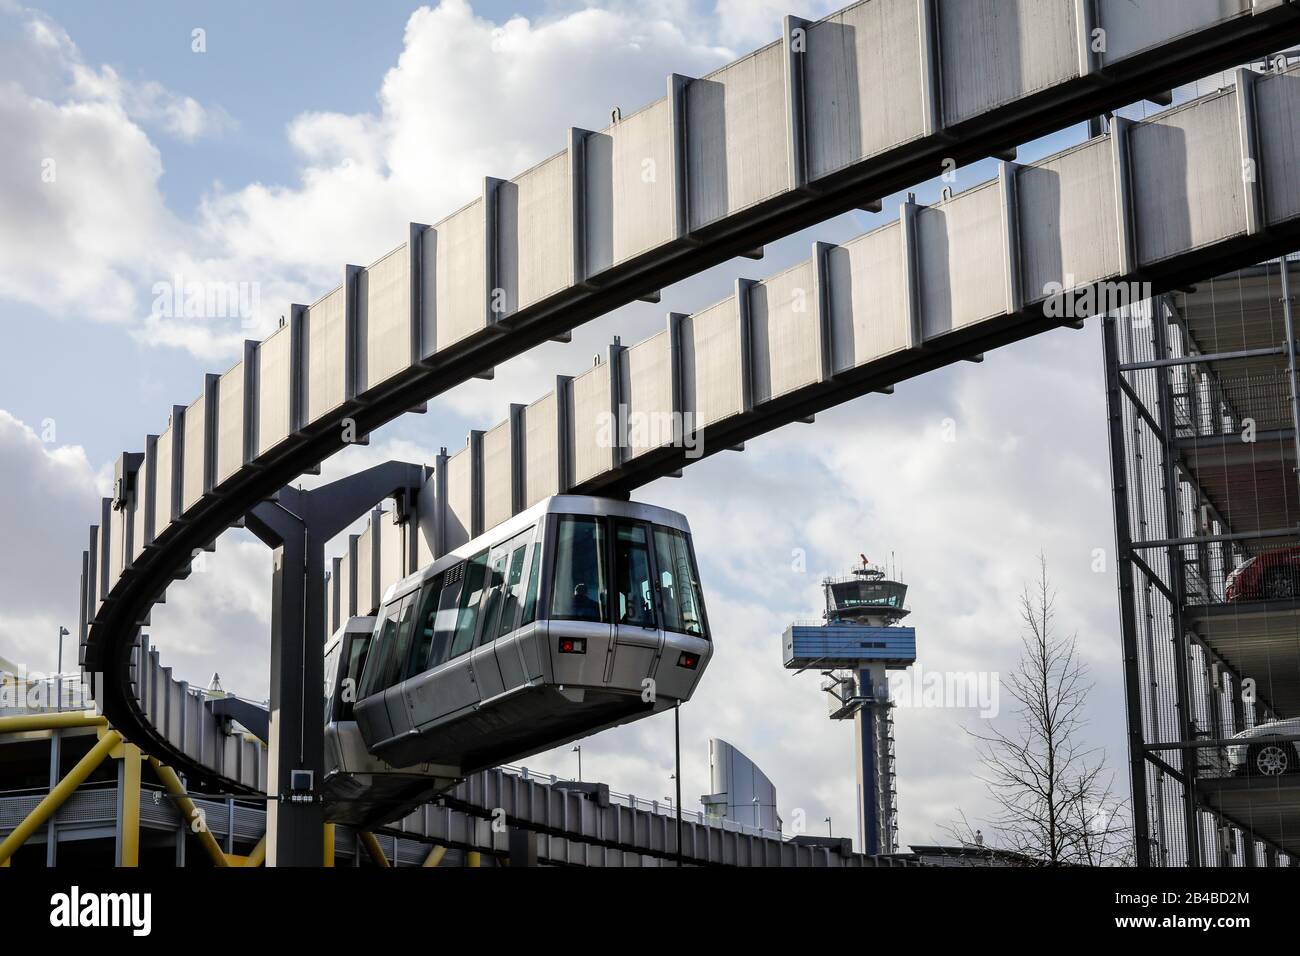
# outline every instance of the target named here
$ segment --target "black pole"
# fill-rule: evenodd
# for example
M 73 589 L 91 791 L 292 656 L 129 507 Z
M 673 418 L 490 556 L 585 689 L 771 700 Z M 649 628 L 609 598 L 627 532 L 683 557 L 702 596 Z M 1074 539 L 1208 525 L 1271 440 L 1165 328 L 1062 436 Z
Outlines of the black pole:
M 681 868 L 683 859 L 682 844 L 681 774 L 680 751 L 680 699 L 675 703 L 674 714 L 675 753 L 676 815 L 677 866 Z
M 1119 338 L 1115 317 L 1105 317 L 1102 324 L 1107 403 L 1108 431 L 1116 541 L 1116 555 L 1129 755 L 1129 771 L 1136 864 L 1141 867 L 1151 866 L 1150 827 L 1150 808 L 1146 777 L 1147 757 L 1141 698 L 1141 681 L 1132 553 L 1132 534 L 1123 411 L 1124 394 L 1121 385 Z

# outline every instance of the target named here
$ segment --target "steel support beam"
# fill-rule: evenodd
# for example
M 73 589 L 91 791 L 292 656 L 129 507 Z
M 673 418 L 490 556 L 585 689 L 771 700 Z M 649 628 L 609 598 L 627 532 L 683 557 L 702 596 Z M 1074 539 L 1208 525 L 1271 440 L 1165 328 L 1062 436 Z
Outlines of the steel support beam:
M 1286 339 L 1285 349 L 1287 353 L 1290 388 L 1290 407 L 1292 419 L 1292 429 L 1297 457 L 1296 476 L 1300 480 L 1300 381 L 1297 377 L 1297 362 L 1295 350 L 1296 343 L 1293 310 L 1293 301 L 1290 289 L 1289 262 L 1286 256 L 1281 256 L 1279 260 L 1283 310 Z
M 1135 860 L 1138 866 L 1151 866 L 1145 758 L 1141 703 L 1141 689 L 1134 584 L 1134 569 L 1131 557 L 1132 530 L 1128 502 L 1128 486 L 1124 434 L 1123 406 L 1124 396 L 1120 386 L 1118 338 L 1115 317 L 1106 317 L 1103 321 L 1103 334 L 1110 460 L 1116 536 L 1116 554 L 1129 756 L 1130 791 L 1134 822 Z
M 324 814 L 318 790 L 324 775 L 324 747 L 319 688 L 323 687 L 326 620 L 324 545 L 388 496 L 416 493 L 426 478 L 425 467 L 401 462 L 388 462 L 312 490 L 284 488 L 274 501 L 259 503 L 248 515 L 248 529 L 274 550 L 273 571 L 271 654 L 271 710 L 268 745 L 267 866 L 320 866 L 324 856 Z M 294 770 L 310 772 L 310 789 L 292 788 Z
M 1170 584 L 1176 598 L 1171 604 L 1170 616 L 1173 642 L 1178 720 L 1180 729 L 1185 739 L 1193 739 L 1196 734 L 1190 701 L 1189 642 L 1183 623 L 1183 607 L 1186 597 L 1182 546 L 1174 542 L 1179 536 L 1180 521 L 1178 471 L 1169 437 L 1176 434 L 1168 370 L 1160 368 L 1157 372 L 1158 386 L 1158 417 L 1166 440 L 1162 447 L 1161 463 L 1164 475 L 1163 500 L 1165 512 L 1165 526 L 1170 538 L 1167 555 L 1171 578 Z M 1184 777 L 1183 788 L 1184 823 L 1187 845 L 1187 866 L 1199 866 L 1202 859 L 1196 786 L 1197 770 L 1196 760 L 1185 761 L 1182 768 Z M 1156 355 L 1160 357 L 1169 357 L 1168 320 L 1162 303 L 1153 302 L 1151 318 Z
M 118 762 L 118 816 L 116 827 L 115 866 L 133 868 L 139 866 L 141 774 L 141 753 L 138 747 L 129 743 L 123 743 L 121 758 Z

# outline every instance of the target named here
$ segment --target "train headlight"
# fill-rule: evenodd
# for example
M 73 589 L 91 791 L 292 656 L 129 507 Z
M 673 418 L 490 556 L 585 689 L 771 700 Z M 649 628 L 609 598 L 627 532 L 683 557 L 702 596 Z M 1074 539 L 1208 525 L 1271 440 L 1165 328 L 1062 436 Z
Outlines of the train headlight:
M 568 653 L 585 654 L 586 650 L 586 639 L 582 638 L 561 638 L 558 647 L 560 653 Z
M 684 651 L 681 652 L 677 663 L 679 667 L 683 667 L 689 669 L 696 669 L 699 663 L 700 655 Z

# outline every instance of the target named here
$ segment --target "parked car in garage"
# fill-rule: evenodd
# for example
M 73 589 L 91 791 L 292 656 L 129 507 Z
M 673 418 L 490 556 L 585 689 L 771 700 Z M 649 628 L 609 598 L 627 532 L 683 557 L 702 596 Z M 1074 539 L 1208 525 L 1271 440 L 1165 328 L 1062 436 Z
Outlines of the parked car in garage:
M 1229 575 L 1226 583 L 1225 600 L 1229 602 L 1300 598 L 1300 546 L 1292 546 L 1267 551 L 1249 559 Z
M 1229 765 L 1235 773 L 1253 776 L 1279 776 L 1300 771 L 1300 741 L 1285 738 L 1300 736 L 1300 717 L 1268 722 L 1234 735 L 1234 740 L 1240 739 L 1248 742 L 1241 745 L 1231 745 L 1227 747 Z

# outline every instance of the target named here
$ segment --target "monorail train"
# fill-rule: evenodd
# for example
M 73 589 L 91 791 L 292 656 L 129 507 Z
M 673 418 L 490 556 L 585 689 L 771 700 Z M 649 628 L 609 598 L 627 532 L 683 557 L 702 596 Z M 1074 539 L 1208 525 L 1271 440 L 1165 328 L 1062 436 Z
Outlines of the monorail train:
M 650 505 L 583 496 L 556 496 L 539 503 L 389 588 L 368 638 L 363 625 L 342 629 L 330 645 L 327 753 L 338 794 L 370 787 L 379 803 L 391 799 L 414 805 L 435 785 L 668 709 L 691 696 L 711 656 L 711 642 L 688 524 L 681 514 Z M 355 704 L 344 701 L 343 687 L 356 687 Z M 369 759 L 362 757 L 353 735 L 358 731 Z
M 325 645 L 325 772 L 322 794 L 328 821 L 361 826 L 397 819 L 456 784 L 461 777 L 458 768 L 426 764 L 400 769 L 369 753 L 356 724 L 353 702 L 375 625 L 375 617 L 349 617 Z

